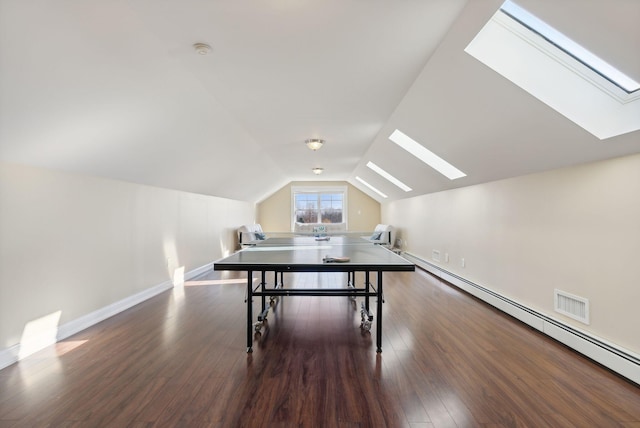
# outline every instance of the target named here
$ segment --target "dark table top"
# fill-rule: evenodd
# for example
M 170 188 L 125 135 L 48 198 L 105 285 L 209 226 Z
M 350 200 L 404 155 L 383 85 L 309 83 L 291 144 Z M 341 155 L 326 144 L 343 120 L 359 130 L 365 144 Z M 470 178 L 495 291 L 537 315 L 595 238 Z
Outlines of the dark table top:
M 254 246 L 248 247 L 236 253 L 214 263 L 214 270 L 297 271 L 301 272 L 342 271 L 412 271 L 416 269 L 414 264 L 382 246 L 374 244 L 361 237 L 350 237 L 332 236 L 327 240 L 307 236 L 305 237 L 274 238 L 256 242 Z M 326 258 L 349 257 L 349 262 L 326 262 Z

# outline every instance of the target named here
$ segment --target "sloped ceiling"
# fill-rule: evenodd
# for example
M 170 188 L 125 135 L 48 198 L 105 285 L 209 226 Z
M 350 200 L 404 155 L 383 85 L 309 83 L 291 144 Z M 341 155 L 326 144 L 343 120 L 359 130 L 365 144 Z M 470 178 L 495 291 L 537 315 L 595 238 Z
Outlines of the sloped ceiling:
M 261 200 L 290 181 L 345 180 L 381 200 L 354 179 L 358 175 L 385 192 L 391 200 L 571 165 L 640 152 L 640 131 L 601 141 L 464 53 L 464 49 L 502 3 L 494 0 L 421 0 L 370 2 L 359 0 L 199 0 L 25 1 L 0 0 L 0 160 L 44 167 L 253 202 Z M 640 2 L 625 0 L 565 0 L 558 2 L 524 0 L 517 2 L 617 66 L 640 81 Z M 468 176 L 453 182 L 422 165 L 387 139 L 397 127 L 464 171 Z M 407 194 L 365 167 L 371 160 L 414 188 Z M 315 153 L 305 147 L 304 140 L 315 136 L 328 142 Z M 213 52 L 202 57 L 193 50 L 195 42 L 209 43 Z M 325 174 L 315 177 L 310 169 L 323 166 Z

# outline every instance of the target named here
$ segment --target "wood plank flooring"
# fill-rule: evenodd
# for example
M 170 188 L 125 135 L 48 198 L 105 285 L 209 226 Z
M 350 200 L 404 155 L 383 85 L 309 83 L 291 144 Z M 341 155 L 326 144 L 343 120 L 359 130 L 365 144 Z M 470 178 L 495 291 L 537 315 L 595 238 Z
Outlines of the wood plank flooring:
M 245 354 L 245 280 L 213 272 L 165 293 L 0 371 L 0 428 L 12 427 L 435 427 L 640 427 L 640 388 L 509 317 L 424 272 L 386 273 L 382 355 L 375 352 L 375 322 L 371 332 L 361 333 L 359 307 L 345 297 L 285 297 L 269 317 L 269 327 L 255 343 L 253 354 Z M 285 276 L 287 282 L 338 287 L 346 280 L 343 274 L 320 275 L 311 273 Z

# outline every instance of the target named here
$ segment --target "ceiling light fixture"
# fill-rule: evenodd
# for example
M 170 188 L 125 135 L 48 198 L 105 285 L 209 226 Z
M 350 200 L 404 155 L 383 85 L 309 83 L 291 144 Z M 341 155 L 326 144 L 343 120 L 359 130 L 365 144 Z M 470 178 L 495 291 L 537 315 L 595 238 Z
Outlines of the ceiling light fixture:
M 212 50 L 210 46 L 204 43 L 195 43 L 193 46 L 196 52 L 200 55 L 206 55 L 212 51 L 210 50 Z
M 305 143 L 309 149 L 315 151 L 321 148 L 323 145 L 325 141 L 321 139 L 308 139 L 304 141 L 306 142 Z
M 370 184 L 358 176 L 355 177 L 355 178 L 364 185 L 378 194 L 384 198 L 387 198 L 388 196 Z
M 319 175 L 322 174 L 324 169 L 320 167 L 314 167 L 316 168 L 312 168 L 312 170 L 315 175 Z

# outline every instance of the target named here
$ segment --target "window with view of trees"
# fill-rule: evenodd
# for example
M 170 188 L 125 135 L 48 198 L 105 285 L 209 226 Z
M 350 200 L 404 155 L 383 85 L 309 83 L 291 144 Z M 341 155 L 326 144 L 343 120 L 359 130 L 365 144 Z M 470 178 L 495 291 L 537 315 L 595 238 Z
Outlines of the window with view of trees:
M 294 217 L 296 222 L 301 223 L 341 223 L 345 222 L 344 215 L 345 192 L 333 190 L 327 191 L 313 191 L 307 190 L 303 191 L 294 191 Z

